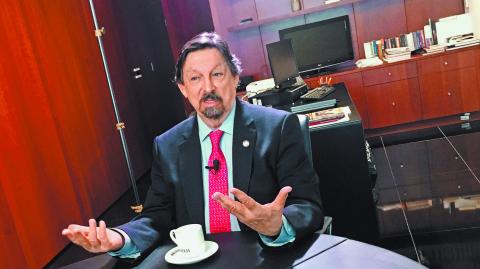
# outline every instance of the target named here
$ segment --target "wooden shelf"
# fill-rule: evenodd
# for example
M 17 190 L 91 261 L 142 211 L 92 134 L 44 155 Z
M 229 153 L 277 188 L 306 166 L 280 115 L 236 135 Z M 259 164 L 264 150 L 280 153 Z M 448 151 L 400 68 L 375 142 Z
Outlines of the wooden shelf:
M 322 5 L 290 13 L 271 17 L 263 19 L 259 19 L 251 22 L 244 23 L 229 27 L 226 29 L 230 32 L 235 32 L 255 27 L 271 23 L 285 19 L 301 16 L 312 13 L 333 8 L 341 6 L 347 5 L 358 2 L 365 1 L 363 0 L 341 0 L 341 1 L 325 5 L 326 4 Z

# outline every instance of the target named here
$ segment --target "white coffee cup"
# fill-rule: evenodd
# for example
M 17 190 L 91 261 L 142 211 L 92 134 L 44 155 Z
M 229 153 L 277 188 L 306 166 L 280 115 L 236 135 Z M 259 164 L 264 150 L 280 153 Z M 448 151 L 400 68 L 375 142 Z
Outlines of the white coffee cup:
M 205 252 L 205 242 L 202 227 L 200 224 L 188 224 L 190 225 L 185 225 L 178 228 L 170 231 L 170 236 L 172 240 L 177 246 L 178 251 L 182 253 L 186 257 L 195 257 Z

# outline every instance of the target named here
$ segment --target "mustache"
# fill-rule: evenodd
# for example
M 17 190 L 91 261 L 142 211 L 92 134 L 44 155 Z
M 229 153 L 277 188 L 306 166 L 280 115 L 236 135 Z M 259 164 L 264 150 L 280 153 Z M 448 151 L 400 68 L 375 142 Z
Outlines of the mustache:
M 221 101 L 223 99 L 214 92 L 212 92 L 205 94 L 201 99 L 201 101 L 214 100 L 214 101 L 217 100 Z

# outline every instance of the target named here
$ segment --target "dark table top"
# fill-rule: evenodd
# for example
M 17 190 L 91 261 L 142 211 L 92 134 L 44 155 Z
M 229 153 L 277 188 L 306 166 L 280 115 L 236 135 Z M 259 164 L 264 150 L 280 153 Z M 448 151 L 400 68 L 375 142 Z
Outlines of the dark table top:
M 347 125 L 357 124 L 361 124 L 361 117 L 352 101 L 352 100 L 344 83 L 338 83 L 333 85 L 336 91 L 334 91 L 322 99 L 322 101 L 333 99 L 337 100 L 335 107 L 342 107 L 349 106 L 351 113 L 348 121 L 341 121 L 337 123 L 329 125 L 322 126 L 318 126 L 310 130 L 315 131 L 320 130 L 326 128 L 339 127 Z M 290 105 L 281 107 L 283 109 L 289 111 L 290 107 L 302 105 L 312 103 L 316 101 L 305 101 L 300 99 L 300 100 Z
M 198 268 L 227 268 L 231 269 L 240 268 L 289 268 L 306 260 L 346 240 L 345 238 L 335 236 L 315 234 L 310 238 L 287 247 L 263 249 L 258 243 L 257 234 L 244 232 L 234 232 L 221 234 L 207 235 L 206 240 L 218 242 L 219 249 L 215 254 L 208 258 L 195 264 L 189 265 L 176 265 L 170 264 L 165 261 L 165 256 L 166 252 L 176 246 L 171 242 L 160 246 L 153 251 L 139 264 L 132 265 L 112 257 L 107 254 L 101 255 L 66 266 L 65 269 L 86 268 L 177 268 L 181 267 Z
M 372 269 L 427 269 L 428 268 L 408 258 L 388 250 L 354 240 L 346 240 L 339 245 L 298 265 L 293 267 L 297 269 L 312 269 L 325 268 L 348 269 L 363 269 L 365 268 Z
M 235 232 L 222 234 L 208 235 L 205 239 L 217 242 L 220 249 L 212 256 L 195 264 L 187 265 L 175 265 L 167 263 L 164 258 L 167 251 L 175 246 L 170 242 L 157 248 L 139 264 L 129 264 L 106 254 L 101 255 L 66 266 L 65 269 L 88 268 L 226 268 L 230 269 L 241 268 L 315 268 L 332 268 L 332 266 L 323 267 L 323 264 L 332 265 L 336 268 L 387 268 L 382 266 L 370 267 L 378 261 L 380 265 L 396 265 L 400 266 L 388 268 L 424 268 L 413 261 L 409 259 L 389 251 L 363 243 L 336 236 L 321 234 L 314 234 L 309 238 L 287 247 L 263 249 L 258 243 L 256 233 Z M 357 260 L 361 261 L 368 267 L 351 267 Z M 344 266 L 336 267 L 335 259 L 341 259 Z M 372 259 L 369 263 L 365 263 L 366 259 Z M 388 262 L 383 262 L 384 258 L 388 258 Z

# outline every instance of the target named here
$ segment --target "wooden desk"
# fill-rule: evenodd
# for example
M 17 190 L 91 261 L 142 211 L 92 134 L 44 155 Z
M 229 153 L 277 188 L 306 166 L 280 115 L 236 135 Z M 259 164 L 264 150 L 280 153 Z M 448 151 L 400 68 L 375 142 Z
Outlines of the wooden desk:
M 313 162 L 320 180 L 320 191 L 326 215 L 333 217 L 333 234 L 347 237 L 365 242 L 374 243 L 378 237 L 378 228 L 372 192 L 374 184 L 369 174 L 362 120 L 343 83 L 335 84 L 336 91 L 327 96 L 327 98 L 336 98 L 338 102 L 337 107 L 349 106 L 352 112 L 349 121 L 310 130 Z

